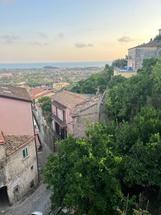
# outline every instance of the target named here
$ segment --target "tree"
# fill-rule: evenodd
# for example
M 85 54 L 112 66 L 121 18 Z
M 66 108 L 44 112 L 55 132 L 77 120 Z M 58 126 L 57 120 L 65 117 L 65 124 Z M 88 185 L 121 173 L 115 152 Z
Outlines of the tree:
M 158 60 L 157 58 L 151 58 L 147 59 L 144 59 L 143 61 L 143 65 L 142 69 L 137 72 L 141 72 L 144 73 L 142 72 L 147 73 L 150 74 L 148 75 L 152 74 L 153 67 L 155 66 Z
M 127 58 L 123 59 L 118 59 L 112 62 L 112 67 L 114 67 L 123 68 L 127 66 Z
M 141 209 L 137 210 L 134 209 L 134 211 L 133 215 L 150 215 L 150 213 L 148 211 L 144 210 Z
M 38 100 L 38 101 L 42 109 L 43 114 L 45 118 L 46 118 L 49 123 L 51 122 L 52 118 L 52 111 L 51 98 L 46 96 L 43 97 Z
M 159 59 L 156 64 L 153 68 L 152 77 L 153 75 L 153 92 L 154 94 L 158 94 L 161 93 L 161 59 Z
M 87 140 L 77 140 L 71 137 L 67 139 L 60 143 L 60 152 L 56 155 L 52 155 L 49 159 L 44 171 L 45 182 L 47 183 L 53 192 L 52 199 L 52 204 L 61 207 L 73 208 L 78 214 L 98 215 L 96 214 L 109 215 L 114 214 L 119 206 L 121 207 L 123 203 L 123 196 L 121 192 L 119 182 L 115 176 L 117 173 L 117 164 L 118 166 L 122 158 L 114 157 L 111 151 L 106 146 L 112 141 L 110 137 L 105 140 L 99 138 L 95 139 L 95 142 L 90 140 L 90 138 Z M 99 145 L 102 149 L 98 151 Z M 103 154 L 101 153 L 103 148 L 104 152 Z
M 145 107 L 136 115 L 132 121 L 128 122 L 110 122 L 106 125 L 97 124 L 92 126 L 88 131 L 86 139 L 77 139 L 70 137 L 63 141 L 59 142 L 59 153 L 51 156 L 44 170 L 44 175 L 45 181 L 49 186 L 52 191 L 52 205 L 54 206 L 71 208 L 75 210 L 76 214 L 82 214 L 84 213 L 88 215 L 105 214 L 109 215 L 117 213 L 119 210 L 123 211 L 126 206 L 126 197 L 129 193 L 129 202 L 128 207 L 126 210 L 128 215 L 133 215 L 133 209 L 138 207 L 139 195 L 141 192 L 146 202 L 149 198 L 151 204 L 151 197 L 147 196 L 147 192 L 155 191 L 155 195 L 160 202 L 159 191 L 161 188 L 160 174 L 161 176 L 161 167 L 160 163 L 161 157 L 161 112 L 152 107 Z M 145 208 L 144 203 L 139 206 Z
M 85 139 L 77 139 L 70 137 L 58 144 L 60 145 L 58 154 L 52 155 L 49 160 L 44 170 L 44 179 L 52 191 L 52 203 L 57 206 L 71 208 L 75 210 L 76 214 L 85 214 L 89 215 L 102 214 L 123 214 L 134 215 L 156 214 L 157 208 L 159 210 L 161 199 L 160 195 L 161 191 L 161 110 L 152 103 L 153 97 L 160 97 L 160 85 L 161 61 L 150 60 L 144 62 L 144 66 L 135 77 L 128 79 L 123 79 L 111 77 L 108 82 L 106 102 L 106 109 L 108 116 L 108 120 L 103 124 L 99 124 L 92 125 L 88 130 Z M 142 209 L 149 209 L 149 213 Z
M 97 91 L 98 89 L 100 92 L 104 92 L 104 91 L 107 87 L 107 86 L 111 79 L 113 75 L 113 68 L 107 65 L 106 65 L 104 70 L 100 73 L 97 73 L 92 75 L 86 80 L 82 80 L 77 83 L 71 90 L 71 91 L 79 93 L 95 94 Z
M 143 73 L 139 73 L 138 75 L 125 80 L 115 85 L 107 91 L 105 104 L 106 108 L 106 112 L 109 119 L 114 120 L 122 121 L 125 120 L 129 120 L 133 117 L 134 117 L 137 112 L 141 109 L 141 107 L 145 105 L 149 96 L 151 96 L 152 90 L 152 77 L 147 74 Z
M 114 86 L 118 84 L 122 83 L 127 80 L 126 78 L 120 75 L 116 75 L 118 76 L 112 76 L 112 77 L 107 86 L 108 89 L 110 89 Z
M 147 107 L 142 109 L 140 113 L 139 112 L 130 126 L 131 132 L 129 129 L 129 133 L 132 138 L 133 129 L 135 129 L 135 136 L 133 136 L 132 144 L 128 145 L 131 146 L 127 152 L 126 150 L 125 165 L 125 169 L 126 173 L 125 180 L 130 185 L 137 185 L 141 186 L 145 188 L 152 186 L 156 187 L 161 188 L 161 183 L 160 179 L 161 171 L 160 165 L 161 155 L 161 141 L 160 137 L 161 131 L 161 113 L 155 109 L 151 107 Z M 125 149 L 125 145 L 130 144 L 124 139 L 118 141 L 122 141 L 122 145 L 119 146 Z M 122 127 L 119 132 L 122 133 Z
M 160 42 L 161 40 L 161 35 L 157 35 L 154 39 L 154 41 Z

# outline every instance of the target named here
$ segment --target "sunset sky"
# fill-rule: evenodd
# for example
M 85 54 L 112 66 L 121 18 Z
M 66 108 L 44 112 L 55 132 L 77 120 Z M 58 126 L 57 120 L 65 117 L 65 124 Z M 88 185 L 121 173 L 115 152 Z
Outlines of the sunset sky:
M 156 35 L 161 27 L 161 0 L 0 0 L 0 63 L 27 62 L 42 62 L 75 61 L 101 61 L 124 57 L 127 53 L 127 49 L 144 42 L 148 41 Z

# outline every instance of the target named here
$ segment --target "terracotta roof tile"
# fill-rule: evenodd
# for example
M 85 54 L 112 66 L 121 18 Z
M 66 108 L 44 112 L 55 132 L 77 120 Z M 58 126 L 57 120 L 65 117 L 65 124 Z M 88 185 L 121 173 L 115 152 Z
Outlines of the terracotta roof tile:
M 47 96 L 49 94 L 54 93 L 53 90 L 51 90 L 40 88 L 33 88 L 33 90 L 32 88 L 30 92 L 32 99 L 36 99 L 40 98 L 44 96 Z
M 19 136 L 11 135 L 5 135 L 5 139 L 6 143 L 5 142 L 6 148 L 6 155 L 8 156 L 16 151 L 25 145 L 26 145 L 31 142 L 34 138 L 34 136 L 28 135 Z
M 61 91 L 57 93 L 53 96 L 53 102 L 58 102 L 58 103 L 63 105 L 64 106 L 69 108 L 73 108 L 78 105 L 88 100 L 89 98 L 88 96 L 80 94 L 74 93 L 64 90 L 62 91 Z
M 12 86 L 0 86 L 0 97 L 5 97 L 21 100 L 31 102 L 31 98 L 29 94 L 25 88 L 18 87 Z

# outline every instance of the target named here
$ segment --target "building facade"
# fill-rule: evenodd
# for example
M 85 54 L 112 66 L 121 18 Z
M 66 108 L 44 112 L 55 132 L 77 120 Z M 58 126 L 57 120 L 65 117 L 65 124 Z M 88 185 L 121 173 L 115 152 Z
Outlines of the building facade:
M 9 87 L 0 87 L 0 151 L 0 170 L 1 174 L 0 179 L 0 196 L 6 196 L 6 200 L 11 204 L 15 203 L 16 201 L 20 199 L 38 184 L 38 177 L 37 154 L 36 147 L 34 126 L 32 112 L 32 103 L 30 98 L 27 92 L 24 88 L 13 87 L 7 86 Z
M 141 45 L 131 48 L 128 51 L 128 68 L 132 68 L 133 71 L 137 71 L 138 69 L 142 68 L 142 66 L 144 59 L 155 58 L 157 58 L 161 56 L 161 30 L 159 30 L 159 37 L 157 37 L 153 40 L 151 39 L 149 43 L 145 43 Z
M 84 137 L 86 132 L 86 130 L 91 123 L 96 123 L 99 119 L 99 107 L 100 97 L 98 96 L 87 96 L 63 90 L 63 91 L 56 93 L 54 97 L 53 98 L 52 104 L 53 124 L 53 130 L 54 130 L 57 137 L 63 139 L 67 137 L 68 135 L 72 135 L 75 137 Z

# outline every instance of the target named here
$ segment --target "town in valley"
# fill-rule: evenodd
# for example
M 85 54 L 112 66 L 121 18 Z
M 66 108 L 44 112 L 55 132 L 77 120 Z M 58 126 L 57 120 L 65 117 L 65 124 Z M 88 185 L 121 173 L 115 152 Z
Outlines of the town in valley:
M 40 17 L 25 3 L 24 7 L 19 1 L 0 1 L 0 6 L 6 11 L 14 10 L 14 19 L 5 20 L 6 25 L 9 21 L 14 23 L 11 32 L 21 26 L 22 31 L 19 36 L 8 34 L 7 28 L 4 24 L 2 30 L 6 31 L 5 35 L 0 33 L 0 44 L 3 54 L 0 50 L 0 215 L 116 215 L 161 215 L 161 209 L 161 29 L 154 29 L 142 28 L 143 36 L 134 32 L 134 28 L 141 32 L 141 23 L 136 26 L 130 27 L 126 19 L 127 29 L 133 36 L 122 36 L 114 43 L 111 38 L 120 33 L 122 26 L 119 20 L 119 11 L 115 9 L 120 6 L 123 13 L 120 19 L 127 18 L 128 4 L 123 3 L 127 10 L 121 6 L 110 3 L 116 17 L 109 11 L 109 17 L 117 18 L 121 26 L 117 25 L 114 30 L 110 24 L 110 20 L 106 22 L 115 33 L 108 31 L 109 41 L 100 42 L 100 33 L 103 37 L 104 27 L 100 24 L 100 19 L 106 11 L 104 7 L 108 3 L 103 1 L 103 6 L 94 0 L 92 8 L 98 10 L 98 14 L 90 15 L 96 19 L 91 19 L 85 11 L 92 5 L 78 0 L 79 4 L 72 3 L 72 7 L 79 13 L 69 17 L 69 6 L 61 3 L 56 0 L 56 4 L 50 2 L 37 4 L 33 3 L 34 10 L 48 10 Z M 59 28 L 60 23 L 66 33 L 60 31 L 52 37 L 53 27 Z M 23 8 L 24 15 L 30 20 L 18 20 L 20 8 Z M 44 30 L 50 30 L 51 34 L 43 33 L 38 20 L 46 23 Z M 32 26 L 31 35 L 27 34 L 28 23 Z M 132 20 L 136 19 L 135 15 L 140 13 L 136 9 L 133 13 Z M 34 22 L 38 24 L 36 33 L 32 35 L 35 27 Z M 27 11 L 31 10 L 30 17 L 25 12 L 25 6 Z M 62 58 L 62 62 L 56 63 L 56 59 Z M 160 10 L 155 8 L 158 18 Z M 23 63 L 23 59 L 29 59 L 28 63 Z M 7 15 L 1 13 L 0 7 L 0 18 Z M 68 63 L 63 63 L 63 59 L 67 59 Z M 52 26 L 51 17 L 55 19 Z M 135 4 L 130 0 L 131 4 L 136 8 Z M 84 42 L 80 42 L 80 34 Z M 86 61 L 80 61 L 79 56 Z M 87 25 L 93 23 L 92 28 Z M 50 7 L 54 8 L 53 14 Z M 26 24 L 26 30 L 22 23 Z M 47 59 L 47 63 L 41 59 Z M 149 7 L 148 5 L 145 16 Z M 155 16 L 155 12 L 151 16 Z M 64 14 L 68 14 L 67 18 Z M 73 19 L 77 16 L 77 20 Z

